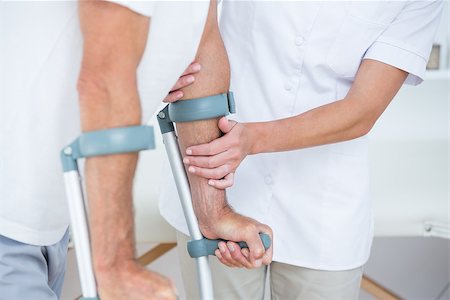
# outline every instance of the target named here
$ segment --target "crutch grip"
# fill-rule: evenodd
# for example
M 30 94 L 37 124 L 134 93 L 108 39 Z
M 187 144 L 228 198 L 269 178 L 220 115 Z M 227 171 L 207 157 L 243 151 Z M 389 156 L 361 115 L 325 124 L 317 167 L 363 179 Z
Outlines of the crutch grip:
M 218 243 L 222 241 L 227 242 L 221 239 L 214 240 L 210 240 L 205 238 L 200 240 L 192 240 L 188 242 L 187 246 L 189 255 L 193 258 L 197 258 L 199 257 L 211 255 L 215 255 L 215 250 L 218 249 Z M 265 249 L 269 248 L 271 244 L 271 239 L 269 235 L 264 233 L 259 233 L 262 242 Z M 239 248 L 248 248 L 247 244 L 244 242 L 238 242 Z

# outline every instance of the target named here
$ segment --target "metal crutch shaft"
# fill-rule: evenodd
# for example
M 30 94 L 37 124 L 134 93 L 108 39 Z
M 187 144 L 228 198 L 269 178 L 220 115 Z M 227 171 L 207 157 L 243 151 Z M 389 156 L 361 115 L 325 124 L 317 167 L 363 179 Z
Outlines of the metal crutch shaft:
M 188 251 L 191 256 L 196 259 L 198 280 L 201 300 L 210 300 L 214 299 L 212 279 L 208 259 L 208 255 L 213 255 L 218 243 L 222 240 L 209 240 L 204 238 L 200 230 L 196 216 L 193 207 L 189 183 L 183 163 L 173 122 L 185 122 L 209 119 L 224 116 L 235 111 L 234 100 L 232 93 L 226 93 L 203 98 L 180 101 L 167 105 L 164 109 L 160 111 L 157 117 L 168 157 L 185 217 L 187 222 L 189 232 L 193 240 L 188 243 Z M 266 234 L 260 234 L 264 246 L 267 250 L 271 243 L 270 237 Z M 240 242 L 239 245 L 242 248 L 247 247 L 246 243 Z
M 97 299 L 96 281 L 95 280 L 92 264 L 89 237 L 88 223 L 86 217 L 86 211 L 80 179 L 79 172 L 76 170 L 75 170 L 64 173 L 64 178 L 66 190 L 66 194 L 68 201 L 69 211 L 71 223 L 71 231 L 74 242 L 75 251 L 83 297 L 82 299 Z
M 177 188 L 180 199 L 191 237 L 195 240 L 201 240 L 204 238 L 200 230 L 197 219 L 195 215 L 192 203 L 188 179 L 183 165 L 180 151 L 178 145 L 177 138 L 174 131 L 163 133 L 163 139 L 170 164 Z M 199 281 L 201 299 L 213 299 L 213 288 L 211 275 L 208 258 L 207 256 L 204 256 L 196 258 L 198 283 Z
M 85 133 L 78 138 L 71 144 L 61 151 L 61 160 L 63 167 L 65 185 L 71 223 L 72 236 L 75 248 L 80 281 L 82 289 L 82 300 L 98 300 L 95 278 L 92 263 L 91 251 L 90 247 L 88 222 L 81 181 L 78 169 L 78 159 L 88 157 L 124 153 L 136 152 L 154 148 L 154 139 L 153 128 L 149 126 L 129 126 L 131 127 L 116 128 Z

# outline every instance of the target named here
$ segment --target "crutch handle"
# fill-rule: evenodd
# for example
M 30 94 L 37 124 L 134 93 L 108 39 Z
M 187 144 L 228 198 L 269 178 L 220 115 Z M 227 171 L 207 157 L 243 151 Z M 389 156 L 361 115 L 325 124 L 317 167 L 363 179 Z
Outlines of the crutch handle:
M 188 242 L 187 246 L 189 255 L 193 258 L 197 258 L 199 257 L 211 255 L 215 255 L 215 250 L 218 249 L 218 243 L 222 241 L 226 242 L 228 241 L 220 239 L 214 240 L 210 240 L 205 238 L 200 240 L 192 240 Z M 265 249 L 269 248 L 271 244 L 271 239 L 269 235 L 264 233 L 259 233 L 262 242 Z M 248 248 L 247 243 L 243 242 L 238 242 L 239 248 Z

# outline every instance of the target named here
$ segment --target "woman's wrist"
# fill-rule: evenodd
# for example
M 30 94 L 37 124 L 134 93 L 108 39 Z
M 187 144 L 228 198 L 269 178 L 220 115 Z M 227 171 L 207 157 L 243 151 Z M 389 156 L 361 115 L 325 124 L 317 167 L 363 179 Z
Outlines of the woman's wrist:
M 249 144 L 248 149 L 248 155 L 252 155 L 260 153 L 265 152 L 263 146 L 265 142 L 264 141 L 264 124 L 263 122 L 260 122 L 256 123 L 245 123 L 245 127 L 247 132 L 247 136 Z

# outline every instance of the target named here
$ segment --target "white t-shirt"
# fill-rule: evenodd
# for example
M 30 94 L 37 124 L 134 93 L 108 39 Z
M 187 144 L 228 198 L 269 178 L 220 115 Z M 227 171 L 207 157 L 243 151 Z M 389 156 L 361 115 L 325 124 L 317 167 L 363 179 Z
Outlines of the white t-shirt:
M 59 241 L 67 229 L 69 221 L 59 154 L 60 150 L 80 134 L 80 130 L 76 84 L 81 60 L 82 40 L 79 28 L 76 1 L 63 2 L 0 2 L 0 234 L 25 243 L 37 245 L 50 245 Z M 142 1 L 115 1 L 139 13 L 148 16 L 152 15 L 151 26 L 146 50 L 138 71 L 138 86 L 145 117 L 150 117 L 179 76 L 194 58 L 204 27 L 209 3 L 178 2 L 174 3 Z
M 221 31 L 231 64 L 231 87 L 235 94 L 237 114 L 231 117 L 241 122 L 266 121 L 294 116 L 319 106 L 344 98 L 349 90 L 362 59 L 374 59 L 410 72 L 406 83 L 417 85 L 422 80 L 442 8 L 441 1 L 323 1 L 278 2 L 248 1 L 243 2 L 225 1 L 222 10 Z M 369 167 L 367 137 L 362 137 L 351 141 L 293 151 L 249 156 L 242 162 L 235 175 L 235 185 L 227 191 L 228 200 L 237 212 L 256 219 L 271 226 L 274 232 L 274 261 L 321 270 L 344 270 L 362 266 L 368 260 L 373 234 L 373 222 L 369 188 Z M 162 188 L 163 194 L 160 204 L 161 213 L 177 229 L 188 233 L 175 188 Z M 174 185 L 169 174 L 169 186 Z

